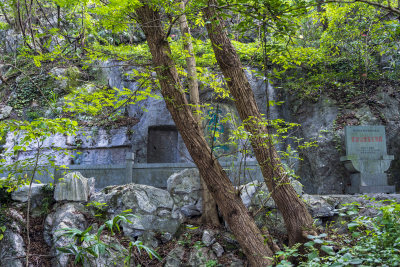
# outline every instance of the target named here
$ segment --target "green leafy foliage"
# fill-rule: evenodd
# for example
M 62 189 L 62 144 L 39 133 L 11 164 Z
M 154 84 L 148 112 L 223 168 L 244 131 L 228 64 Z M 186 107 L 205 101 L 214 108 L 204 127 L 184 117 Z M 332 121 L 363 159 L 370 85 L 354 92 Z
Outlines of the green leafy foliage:
M 64 247 L 57 247 L 57 250 L 63 253 L 73 255 L 75 258 L 75 264 L 84 263 L 92 258 L 96 259 L 103 255 L 111 253 L 112 249 L 118 249 L 121 254 L 125 255 L 124 262 L 129 267 L 132 260 L 132 251 L 135 247 L 139 253 L 143 250 L 148 254 L 151 259 L 154 257 L 161 261 L 160 257 L 156 251 L 144 245 L 139 241 L 129 243 L 129 247 L 125 249 L 122 247 L 107 243 L 102 240 L 102 236 L 106 228 L 114 236 L 115 231 L 120 232 L 120 223 L 132 223 L 129 219 L 130 217 L 134 217 L 135 215 L 127 213 L 132 210 L 127 210 L 111 219 L 107 221 L 98 228 L 97 232 L 93 233 L 92 225 L 85 230 L 81 230 L 73 228 L 65 228 L 58 231 L 60 233 L 59 238 L 64 237 L 71 238 L 74 242 Z
M 218 266 L 218 261 L 216 260 L 208 260 L 206 263 L 206 267 L 213 267 Z
M 379 207 L 379 215 L 375 217 L 366 217 L 362 216 L 354 217 L 358 212 L 359 203 L 352 203 L 347 207 L 340 209 L 340 216 L 346 217 L 350 216 L 354 218 L 346 225 L 350 231 L 348 235 L 344 235 L 340 241 L 330 241 L 328 234 L 323 234 L 316 236 L 309 236 L 310 241 L 304 244 L 307 251 L 306 258 L 304 258 L 298 266 L 333 266 L 337 267 L 352 266 L 398 266 L 400 263 L 400 227 L 399 223 L 400 217 L 400 204 L 391 200 L 382 202 L 383 206 Z M 299 257 L 298 249 L 300 245 L 293 246 L 275 254 L 277 258 L 283 256 L 285 259 L 281 261 L 277 266 L 294 266 L 287 260 L 291 257 Z
M 28 175 L 29 170 L 35 170 L 34 166 L 49 164 L 48 165 L 55 167 L 54 160 L 55 154 L 42 154 L 41 151 L 46 140 L 52 135 L 58 134 L 75 135 L 78 128 L 77 122 L 64 118 L 54 119 L 39 118 L 31 122 L 25 121 L 10 120 L 0 121 L 0 140 L 11 133 L 15 136 L 19 137 L 18 142 L 15 146 L 13 146 L 11 151 L 6 151 L 0 159 L 1 166 L 0 169 L 0 173 L 8 173 L 7 179 L 0 179 L 0 188 L 5 188 L 9 191 L 13 191 L 19 186 L 26 183 L 34 177 L 35 173 Z M 18 160 L 10 161 L 10 158 L 19 153 L 27 151 L 29 148 L 35 152 L 33 156 Z M 47 167 L 36 168 L 37 174 L 42 174 L 42 172 L 48 172 Z M 58 153 L 69 153 L 59 149 Z
M 1 226 L 0 229 L 0 241 L 3 239 L 4 235 L 3 235 L 6 229 L 6 227 L 5 226 Z
M 53 199 L 54 191 L 54 187 L 51 182 L 47 184 L 45 184 L 41 189 L 41 190 L 43 194 L 43 200 L 41 201 L 40 210 L 40 214 L 44 216 L 50 213 L 51 208 L 55 202 L 54 197 Z
M 150 259 L 156 258 L 157 260 L 161 261 L 162 259 L 158 253 L 153 249 L 149 247 L 144 245 L 141 241 L 138 240 L 134 242 L 129 242 L 129 246 L 128 250 L 129 252 L 127 256 L 125 257 L 124 262 L 127 266 L 131 266 L 130 265 L 133 260 L 133 249 L 134 251 L 135 247 L 140 255 L 143 249 L 148 255 Z
M 96 201 L 92 201 L 85 205 L 88 207 L 93 207 L 94 209 L 94 216 L 100 218 L 100 219 L 104 219 L 106 215 L 106 210 L 107 204 L 105 203 L 101 203 Z
M 146 88 L 139 87 L 137 90 L 133 91 L 127 88 L 120 89 L 116 88 L 103 88 L 93 91 L 89 91 L 90 87 L 80 88 L 72 92 L 72 93 L 65 97 L 65 106 L 64 111 L 71 112 L 82 115 L 86 114 L 90 116 L 98 116 L 109 117 L 111 120 L 117 118 L 120 114 L 120 109 L 127 105 L 133 105 L 150 97 L 157 98 L 161 97 L 152 92 L 152 84 L 149 83 L 149 80 L 145 81 L 143 77 L 143 81 L 142 85 Z
M 323 92 L 332 90 L 337 83 L 349 82 L 351 86 L 344 86 L 353 93 L 364 87 L 367 80 L 382 79 L 392 79 L 399 76 L 398 59 L 398 47 L 395 45 L 398 39 L 399 24 L 396 18 L 387 15 L 386 11 L 363 3 L 342 4 L 338 3 L 320 4 L 320 8 L 308 7 L 308 12 L 296 17 L 293 21 L 298 25 L 295 35 L 281 39 L 273 37 L 268 43 L 267 52 L 271 60 L 287 71 L 284 77 L 293 79 L 293 81 L 286 84 L 302 98 L 316 99 Z M 382 58 L 386 58 L 384 63 Z

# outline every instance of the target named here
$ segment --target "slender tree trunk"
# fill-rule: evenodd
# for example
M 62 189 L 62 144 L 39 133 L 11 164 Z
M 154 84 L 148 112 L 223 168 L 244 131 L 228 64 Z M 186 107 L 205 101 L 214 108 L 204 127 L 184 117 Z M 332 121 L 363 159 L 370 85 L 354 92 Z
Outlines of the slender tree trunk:
M 323 18 L 323 22 L 321 22 L 323 29 L 323 31 L 326 31 L 328 27 L 328 23 L 325 12 L 325 8 L 323 7 L 324 1 L 325 0 L 317 0 L 317 12 L 320 13 L 320 14 Z
M 38 167 L 40 152 L 41 154 L 41 146 L 38 140 L 38 150 L 36 156 L 34 168 L 31 176 L 29 182 L 28 199 L 26 215 L 26 223 L 27 239 L 26 250 L 25 267 L 29 267 L 30 245 L 31 247 L 30 234 L 30 214 L 31 202 L 32 188 L 32 184 Z
M 32 23 L 32 15 L 33 17 L 32 10 L 33 0 L 31 0 L 29 7 L 28 8 L 27 0 L 25 0 L 24 3 L 25 3 L 25 7 L 27 16 L 27 20 L 30 34 L 32 39 L 33 48 L 36 50 L 36 45 L 35 36 L 33 32 Z
M 16 4 L 17 12 L 17 16 L 19 24 L 19 27 L 23 36 L 25 45 L 26 45 L 31 49 L 32 49 L 31 45 L 28 43 L 26 34 L 25 29 L 25 23 L 23 21 L 20 4 L 20 0 L 17 0 Z
M 219 18 L 216 12 L 217 1 L 213 0 L 209 0 L 209 5 L 204 11 L 205 19 L 212 23 L 206 23 L 208 34 L 213 46 L 214 51 L 216 58 L 225 78 L 230 91 L 234 98 L 236 107 L 247 131 L 251 133 L 251 143 L 256 157 L 269 190 L 278 208 L 283 216 L 288 233 L 290 244 L 307 241 L 307 234 L 313 234 L 313 220 L 304 203 L 297 195 L 291 184 L 288 176 L 283 168 L 278 154 L 268 134 L 268 130 L 262 122 L 262 117 L 258 109 L 254 96 L 254 94 L 246 76 L 236 51 L 227 35 L 222 22 Z
M 185 4 L 182 0 L 179 5 L 182 12 L 182 14 L 179 18 L 180 29 L 182 36 L 184 50 L 188 52 L 188 55 L 186 55 L 186 60 L 188 75 L 189 91 L 190 97 L 190 101 L 193 106 L 194 117 L 201 127 L 200 103 L 198 85 L 197 72 L 196 67 L 196 63 L 193 46 L 192 44 L 190 31 L 185 13 Z M 215 226 L 219 226 L 220 224 L 217 210 L 216 203 L 206 185 L 203 178 L 201 177 L 201 182 L 203 190 L 202 193 L 203 206 L 202 209 L 202 215 L 201 219 L 204 224 L 209 224 Z
M 194 51 L 191 39 L 190 31 L 185 13 L 185 4 L 182 0 L 179 5 L 180 9 L 181 9 L 182 13 L 179 18 L 180 31 L 181 31 L 183 43 L 184 48 L 188 53 L 185 58 L 187 66 L 190 98 L 191 104 L 194 104 L 193 108 L 194 116 L 200 124 L 201 117 L 199 112 L 200 100 L 199 95 L 197 74 L 196 65 L 196 61 L 194 55 Z
M 255 224 L 235 190 L 227 175 L 212 153 L 203 135 L 202 131 L 193 115 L 189 106 L 179 79 L 177 71 L 171 55 L 171 51 L 161 24 L 161 18 L 155 7 L 149 7 L 144 1 L 144 5 L 136 10 L 137 18 L 146 36 L 161 88 L 162 94 L 165 100 L 166 104 L 192 158 L 196 164 L 202 176 L 219 207 L 225 219 L 239 242 L 251 265 L 256 267 L 265 266 L 272 264 L 271 258 L 273 254 L 270 248 L 266 245 L 260 231 Z
M 13 26 L 13 24 L 10 19 L 9 19 L 6 11 L 3 5 L 0 5 L 0 10 L 1 10 L 4 17 L 7 23 L 11 26 Z

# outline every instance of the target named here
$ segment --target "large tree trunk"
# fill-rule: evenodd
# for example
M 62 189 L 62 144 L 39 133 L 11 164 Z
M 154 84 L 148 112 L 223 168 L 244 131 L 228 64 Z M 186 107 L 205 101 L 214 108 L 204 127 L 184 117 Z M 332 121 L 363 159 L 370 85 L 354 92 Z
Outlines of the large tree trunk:
M 200 103 L 197 74 L 196 63 L 193 46 L 192 44 L 190 30 L 187 21 L 185 13 L 185 4 L 182 0 L 179 5 L 182 12 L 181 16 L 179 17 L 180 31 L 181 31 L 184 49 L 188 54 L 185 59 L 186 60 L 188 75 L 188 84 L 190 97 L 190 101 L 193 106 L 194 117 L 201 127 Z M 216 226 L 220 226 L 216 203 L 206 185 L 203 178 L 201 176 L 201 182 L 203 190 L 202 193 L 202 201 L 203 199 L 202 208 L 202 215 L 201 219 L 202 223 L 211 225 Z
M 313 220 L 304 203 L 297 195 L 290 183 L 289 178 L 284 170 L 279 157 L 268 134 L 268 130 L 262 122 L 262 117 L 257 106 L 252 89 L 249 83 L 235 49 L 229 39 L 222 23 L 216 12 L 216 0 L 210 0 L 209 5 L 204 12 L 205 19 L 212 23 L 206 23 L 208 34 L 213 46 L 214 51 L 216 58 L 225 78 L 230 91 L 234 98 L 236 107 L 247 131 L 251 133 L 251 143 L 256 157 L 269 190 L 278 208 L 283 216 L 288 233 L 290 245 L 299 242 L 304 242 L 309 233 L 314 233 L 312 229 Z
M 192 158 L 196 164 L 202 176 L 218 205 L 225 219 L 239 242 L 251 265 L 256 267 L 269 265 L 273 262 L 270 258 L 273 254 L 270 248 L 266 245 L 260 231 L 255 224 L 253 220 L 249 215 L 246 208 L 237 194 L 225 171 L 213 155 L 211 150 L 208 145 L 197 122 L 193 116 L 182 88 L 179 79 L 178 74 L 171 56 L 171 51 L 161 24 L 161 17 L 156 9 L 145 4 L 136 10 L 138 20 L 146 36 L 161 88 L 162 94 L 165 100 L 166 104 Z

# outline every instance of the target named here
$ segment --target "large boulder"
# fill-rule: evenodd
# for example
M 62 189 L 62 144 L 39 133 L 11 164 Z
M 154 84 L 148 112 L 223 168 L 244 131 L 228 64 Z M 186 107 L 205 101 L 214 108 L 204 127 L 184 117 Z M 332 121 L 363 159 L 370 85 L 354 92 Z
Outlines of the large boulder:
M 260 182 L 256 180 L 247 184 L 239 186 L 240 195 L 242 200 L 247 208 L 259 208 L 263 207 L 269 209 L 276 208 L 276 205 L 270 194 L 265 182 Z M 297 180 L 291 179 L 290 182 L 296 192 L 301 197 L 303 193 L 303 187 L 301 183 Z
M 332 217 L 337 214 L 337 213 L 336 209 L 339 203 L 339 200 L 328 195 L 322 196 L 324 195 L 313 195 L 304 194 L 303 199 L 307 206 L 313 218 L 323 218 Z
M 175 204 L 179 210 L 184 216 L 188 217 L 192 217 L 196 216 L 201 215 L 202 208 L 201 193 L 202 188 L 201 186 L 200 177 L 198 169 L 193 168 L 191 169 L 186 169 L 180 172 L 174 174 L 169 177 L 167 181 L 167 190 L 170 192 Z
M 74 201 L 87 202 L 91 193 L 91 190 L 94 190 L 94 178 L 88 179 L 82 176 L 81 172 L 73 172 L 65 175 L 65 177 L 59 180 L 55 186 L 54 197 L 55 201 Z
M 258 191 L 261 186 L 261 184 L 258 180 L 251 182 L 244 185 L 239 186 L 239 188 L 240 196 L 244 204 L 247 208 L 249 208 L 252 202 L 252 198 L 254 197 L 256 192 Z
M 24 224 L 26 223 L 21 212 L 14 209 L 7 209 L 6 213 L 8 220 L 6 224 L 6 229 L 4 232 L 0 231 L 0 234 L 3 234 L 3 239 L 0 240 L 0 266 L 15 267 L 24 267 L 23 260 L 17 257 L 25 256 L 25 244 L 22 235 Z
M 45 184 L 39 184 L 33 183 L 31 187 L 31 207 L 32 209 L 40 205 L 44 197 L 44 193 L 43 188 L 47 185 Z M 12 200 L 20 202 L 24 202 L 23 203 L 28 201 L 29 191 L 29 185 L 25 185 L 20 187 L 15 191 L 11 194 L 11 196 Z
M 56 67 L 52 69 L 51 69 L 49 73 L 55 80 L 54 89 L 55 92 L 60 93 L 67 91 L 71 88 L 72 88 L 78 85 L 78 79 L 80 78 L 81 74 L 78 68 L 76 67 L 64 68 Z
M 120 186 L 110 186 L 105 188 L 100 192 L 94 195 L 90 200 L 102 203 L 106 203 L 106 211 L 111 217 L 119 214 L 126 210 L 131 209 L 135 217 L 130 218 L 132 224 L 126 223 L 122 224 L 124 234 L 132 238 L 142 235 L 145 231 L 166 232 L 173 234 L 177 231 L 181 223 L 179 215 L 176 211 L 173 199 L 167 191 L 157 188 L 151 186 L 135 184 L 128 184 Z
M 279 236 L 286 235 L 287 233 L 285 225 L 284 220 L 281 213 L 277 209 L 277 207 L 269 191 L 265 182 L 252 181 L 254 182 L 243 185 L 239 187 L 241 197 L 243 201 L 250 211 L 254 213 L 256 225 L 260 228 L 266 228 L 272 233 Z M 301 183 L 297 180 L 291 179 L 290 182 L 297 194 L 301 197 L 303 194 L 303 187 Z
M 55 211 L 51 213 L 46 217 L 44 227 L 44 239 L 47 244 L 51 247 L 51 254 L 55 256 L 52 266 L 57 267 L 66 267 L 70 263 L 71 259 L 68 254 L 64 254 L 57 250 L 57 247 L 64 247 L 74 242 L 71 238 L 63 236 L 61 229 L 69 228 L 73 228 L 83 230 L 88 226 L 84 214 L 84 206 L 79 203 L 67 203 L 63 205 L 58 204 L 54 208 Z
M 16 53 L 17 49 L 22 45 L 23 45 L 23 41 L 24 39 L 22 34 L 11 28 L 10 29 L 4 30 L 0 30 L 0 40 L 4 41 L 4 49 L 5 53 Z
M 18 257 L 25 256 L 25 247 L 23 239 L 21 234 L 15 232 L 8 229 L 6 229 L 3 235 L 3 239 L 0 242 L 0 266 L 15 267 L 23 267 L 22 261 Z

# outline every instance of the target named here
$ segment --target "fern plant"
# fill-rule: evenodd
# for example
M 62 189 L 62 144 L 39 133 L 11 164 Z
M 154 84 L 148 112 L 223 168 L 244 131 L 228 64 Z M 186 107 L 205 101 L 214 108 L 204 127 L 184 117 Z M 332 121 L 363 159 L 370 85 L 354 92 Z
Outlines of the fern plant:
M 90 259 L 98 259 L 103 255 L 110 255 L 111 249 L 116 249 L 124 256 L 124 266 L 130 266 L 133 261 L 133 252 L 135 247 L 140 254 L 143 249 L 148 254 L 151 259 L 154 257 L 161 261 L 161 258 L 155 250 L 146 246 L 140 241 L 130 242 L 128 249 L 121 246 L 118 246 L 104 242 L 101 237 L 106 228 L 113 236 L 116 232 L 120 232 L 120 223 L 132 223 L 132 221 L 128 218 L 137 216 L 129 213 L 133 210 L 127 210 L 102 224 L 99 228 L 96 233 L 92 233 L 92 226 L 89 226 L 86 230 L 81 230 L 74 228 L 65 228 L 58 230 L 62 234 L 57 238 L 65 237 L 73 239 L 74 242 L 62 247 L 57 247 L 57 250 L 66 254 L 73 255 L 75 259 L 74 264 L 83 264 L 90 261 Z

